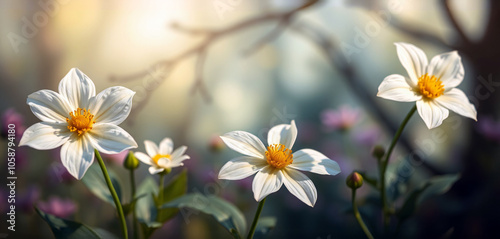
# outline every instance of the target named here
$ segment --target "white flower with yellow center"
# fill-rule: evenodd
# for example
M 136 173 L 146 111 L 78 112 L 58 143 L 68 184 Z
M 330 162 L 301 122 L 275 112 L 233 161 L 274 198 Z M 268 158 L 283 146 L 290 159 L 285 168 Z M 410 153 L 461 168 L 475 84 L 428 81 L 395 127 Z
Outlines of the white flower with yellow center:
M 268 145 L 267 149 L 262 142 L 255 135 L 242 131 L 234 131 L 225 134 L 221 137 L 227 146 L 236 151 L 245 155 L 234 159 L 226 163 L 219 172 L 219 179 L 236 180 L 242 179 L 257 173 L 253 181 L 252 188 L 255 200 L 260 201 L 270 194 L 279 190 L 283 184 L 294 195 L 309 206 L 313 207 L 317 198 L 317 191 L 312 181 L 305 175 L 297 170 L 307 171 L 324 175 L 335 175 L 340 173 L 340 168 L 337 163 L 319 152 L 311 149 L 303 149 L 292 153 L 292 148 L 297 136 L 297 130 L 294 120 L 289 124 L 283 124 L 272 127 L 268 134 Z
M 158 146 L 153 142 L 148 140 L 144 141 L 145 147 L 147 154 L 140 152 L 134 153 L 135 157 L 144 163 L 151 166 L 148 171 L 152 174 L 156 174 L 175 167 L 183 166 L 183 161 L 190 158 L 188 155 L 184 155 L 187 148 L 186 146 L 182 146 L 173 151 L 173 141 L 169 138 L 164 138 Z
M 477 114 L 474 106 L 469 101 L 466 95 L 460 89 L 456 88 L 462 81 L 464 76 L 464 69 L 460 57 L 456 51 L 446 53 L 438 55 L 432 58 L 430 64 L 424 52 L 413 45 L 405 43 L 395 43 L 399 59 L 409 76 L 409 78 L 396 74 L 390 75 L 385 78 L 379 87 L 377 96 L 387 99 L 403 102 L 410 102 L 415 101 L 419 114 L 429 129 L 434 128 L 442 124 L 443 120 L 447 118 L 451 110 L 463 116 L 471 118 L 475 120 Z
M 48 90 L 41 90 L 29 95 L 27 101 L 32 111 L 42 122 L 34 124 L 25 131 L 20 141 L 20 146 L 25 145 L 41 150 L 47 150 L 56 148 L 62 145 L 60 153 L 62 163 L 66 167 L 70 174 L 76 178 L 81 179 L 94 160 L 94 149 L 107 154 L 115 154 L 127 149 L 138 147 L 133 137 L 117 125 L 123 122 L 130 113 L 134 92 L 124 87 L 117 86 L 108 88 L 96 95 L 94 83 L 80 70 L 74 68 L 59 82 L 59 92 Z

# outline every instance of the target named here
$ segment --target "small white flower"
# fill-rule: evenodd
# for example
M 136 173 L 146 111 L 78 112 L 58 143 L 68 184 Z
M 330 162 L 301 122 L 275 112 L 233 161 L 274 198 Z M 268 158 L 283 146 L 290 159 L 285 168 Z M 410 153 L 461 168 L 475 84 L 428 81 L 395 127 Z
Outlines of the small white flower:
M 257 173 L 253 181 L 252 188 L 255 200 L 260 201 L 268 195 L 279 190 L 283 184 L 294 195 L 309 206 L 313 207 L 317 198 L 317 191 L 312 181 L 305 175 L 297 170 L 307 171 L 324 175 L 335 175 L 340 173 L 340 168 L 337 163 L 319 152 L 311 149 L 305 149 L 299 150 L 292 154 L 292 148 L 297 136 L 297 130 L 294 120 L 289 124 L 283 124 L 272 127 L 268 134 L 268 142 L 269 146 L 266 148 L 262 142 L 254 135 L 243 131 L 235 131 L 224 134 L 221 138 L 227 146 L 236 151 L 245 155 L 234 159 L 228 162 L 224 165 L 219 173 L 219 179 L 236 180 L 242 179 Z
M 59 92 L 48 90 L 41 90 L 29 95 L 27 101 L 32 111 L 42 122 L 34 124 L 25 131 L 20 141 L 20 146 L 25 145 L 41 150 L 47 150 L 56 148 L 62 145 L 60 154 L 62 163 L 73 177 L 81 179 L 94 160 L 94 149 L 107 154 L 115 154 L 127 149 L 138 147 L 131 135 L 117 125 L 123 122 L 130 113 L 134 92 L 124 87 L 117 86 L 108 88 L 96 95 L 94 83 L 79 69 L 72 68 L 59 84 Z
M 419 114 L 429 129 L 434 128 L 442 124 L 443 120 L 447 118 L 451 110 L 463 116 L 471 118 L 475 120 L 477 114 L 474 106 L 469 101 L 466 95 L 460 89 L 456 88 L 462 81 L 464 76 L 464 69 L 460 57 L 456 51 L 446 53 L 438 55 L 432 58 L 430 65 L 424 52 L 413 45 L 405 43 L 395 43 L 399 59 L 409 76 L 409 78 L 396 74 L 390 75 L 385 78 L 379 87 L 377 96 L 383 98 L 403 102 L 410 102 L 415 101 Z
M 173 141 L 169 138 L 164 138 L 158 146 L 153 142 L 148 140 L 144 141 L 145 146 L 147 154 L 141 152 L 137 152 L 134 154 L 137 159 L 150 166 L 149 171 L 152 174 L 156 174 L 175 167 L 183 166 L 183 161 L 190 158 L 188 155 L 184 155 L 187 148 L 186 146 L 182 146 L 173 151 Z

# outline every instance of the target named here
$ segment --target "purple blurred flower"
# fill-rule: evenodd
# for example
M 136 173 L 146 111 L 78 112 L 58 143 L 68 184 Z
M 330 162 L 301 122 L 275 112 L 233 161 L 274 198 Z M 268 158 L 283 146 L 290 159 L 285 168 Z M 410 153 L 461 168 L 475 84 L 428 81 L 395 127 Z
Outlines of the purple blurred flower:
M 26 212 L 32 212 L 36 201 L 40 198 L 40 191 L 38 187 L 34 186 L 30 186 L 24 193 L 20 195 L 16 204 L 20 209 L 21 211 Z
M 381 140 L 382 134 L 380 130 L 376 127 L 371 127 L 359 130 L 358 130 L 354 132 L 353 138 L 356 143 L 370 147 L 373 147 L 377 142 Z
M 14 124 L 15 126 L 15 133 L 16 139 L 20 139 L 22 135 L 26 128 L 24 125 L 24 117 L 20 114 L 13 108 L 8 108 L 10 109 L 5 110 L 2 115 L 1 118 L 1 132 L 2 136 L 6 137 L 8 133 L 9 128 L 8 127 L 9 124 Z
M 77 205 L 72 200 L 68 199 L 62 199 L 58 197 L 54 196 L 50 197 L 48 201 L 44 202 L 39 202 L 38 205 L 39 209 L 47 213 L 57 216 L 57 217 L 66 218 L 70 216 L 74 213 L 75 213 L 77 209 Z
M 481 119 L 478 123 L 478 124 L 477 128 L 478 132 L 488 139 L 500 142 L 500 122 L 494 120 L 490 117 L 485 116 L 487 117 L 481 117 Z
M 125 150 L 121 152 L 116 154 L 109 154 L 101 153 L 102 157 L 105 159 L 107 159 L 114 164 L 121 166 L 123 165 L 123 163 L 129 152 L 129 150 Z
M 327 130 L 346 130 L 350 129 L 353 125 L 359 121 L 361 114 L 359 110 L 351 108 L 350 106 L 344 105 L 337 110 L 330 109 L 324 110 L 321 114 L 321 120 L 323 124 Z

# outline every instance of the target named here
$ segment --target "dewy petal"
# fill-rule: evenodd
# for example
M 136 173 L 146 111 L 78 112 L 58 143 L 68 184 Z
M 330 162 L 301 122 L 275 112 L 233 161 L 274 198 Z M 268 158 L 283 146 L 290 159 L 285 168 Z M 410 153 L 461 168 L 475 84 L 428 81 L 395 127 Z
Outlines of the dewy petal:
M 227 133 L 220 137 L 228 147 L 238 152 L 248 156 L 260 158 L 264 158 L 264 156 L 266 149 L 263 143 L 254 135 L 247 132 L 241 131 L 234 131 Z
M 296 151 L 293 155 L 293 163 L 288 166 L 289 167 L 300 170 L 325 175 L 335 175 L 341 172 L 341 170 L 337 162 L 330 159 L 321 153 L 315 150 L 311 149 L 303 149 Z
M 281 170 L 276 169 L 271 166 L 266 166 L 256 174 L 252 184 L 252 189 L 254 193 L 254 197 L 256 201 L 260 201 L 267 196 L 272 193 L 278 191 L 281 187 L 283 183 L 283 174 Z
M 70 112 L 74 110 L 70 105 L 66 99 L 58 93 L 50 90 L 40 90 L 33 93 L 28 96 L 27 103 L 36 117 L 45 122 L 50 122 L 59 123 L 66 122 L 66 117 L 68 117 Z
M 77 68 L 72 68 L 63 79 L 59 82 L 59 92 L 63 97 L 67 98 L 70 105 L 73 110 L 75 110 L 79 107 L 83 109 L 84 108 L 88 108 L 90 98 L 95 96 L 95 86 L 88 76 L 87 76 Z
M 278 144 L 283 144 L 286 148 L 291 149 L 293 146 L 297 136 L 297 129 L 294 119 L 293 121 L 292 119 L 291 124 L 282 124 L 275 126 L 271 128 L 268 134 L 268 143 L 269 145 Z
M 19 144 L 21 146 L 26 145 L 39 150 L 47 150 L 56 148 L 67 142 L 72 133 L 67 129 L 67 123 L 54 123 L 40 122 L 42 123 L 37 123 L 31 126 L 25 130 Z
M 159 154 L 168 155 L 166 154 L 171 154 L 173 149 L 173 141 L 169 138 L 165 138 L 160 142 L 159 147 Z
M 136 152 L 135 151 L 134 156 L 142 162 L 148 165 L 154 165 L 154 161 L 147 155 L 141 152 Z
M 400 61 L 403 66 L 406 70 L 411 80 L 413 85 L 416 86 L 418 81 L 418 78 L 426 73 L 427 66 L 428 64 L 428 60 L 424 52 L 419 48 L 411 44 L 399 42 L 401 43 L 395 43 L 397 49 L 397 53 Z
M 93 147 L 99 151 L 108 154 L 114 154 L 122 152 L 124 150 L 137 147 L 137 144 L 131 135 L 127 132 L 118 126 L 111 124 L 95 124 L 92 130 L 86 133 L 85 135 L 88 135 L 90 141 Z
M 242 156 L 231 160 L 224 165 L 221 169 L 218 176 L 219 179 L 234 180 L 239 180 L 245 178 L 254 174 L 259 170 L 266 166 L 268 164 L 265 160 L 258 158 L 246 156 Z
M 403 102 L 411 102 L 419 100 L 423 97 L 418 95 L 413 89 L 407 82 L 405 78 L 400 75 L 394 74 L 386 77 L 383 81 L 378 88 L 377 96 L 386 99 Z
M 151 157 L 154 157 L 159 154 L 159 150 L 156 144 L 153 142 L 149 140 L 145 140 L 144 143 L 147 154 Z
M 459 89 L 455 88 L 448 91 L 445 91 L 444 95 L 437 98 L 435 100 L 438 104 L 451 110 L 463 116 L 473 119 L 477 121 L 477 113 L 474 105 L 470 103 L 467 97 L 463 91 Z
M 132 99 L 135 94 L 136 93 L 126 87 L 116 86 L 105 89 L 96 96 L 92 98 L 90 103 L 89 108 L 95 116 L 95 121 L 101 123 L 109 123 L 117 125 L 123 122 L 127 118 L 130 113 L 132 105 Z
M 285 187 L 289 190 L 289 192 L 298 198 L 303 202 L 313 208 L 317 199 L 317 192 L 316 188 L 311 180 L 305 175 L 297 170 L 286 168 L 283 173 L 284 179 L 284 183 Z
M 187 146 L 182 146 L 178 148 L 172 152 L 171 157 L 172 158 L 177 158 L 184 154 L 187 149 Z
M 428 128 L 431 129 L 437 127 L 442 124 L 443 120 L 447 118 L 449 114 L 449 111 L 445 107 L 438 105 L 432 101 L 428 100 L 421 100 L 416 102 L 417 109 L 419 113 L 419 114 L 425 123 Z
M 148 168 L 150 174 L 156 174 L 161 172 L 165 170 L 164 169 L 159 167 L 151 166 L 150 168 L 149 166 L 149 170 Z
M 70 138 L 61 148 L 60 154 L 62 163 L 67 169 L 69 173 L 77 179 L 80 180 L 84 175 L 87 170 L 91 165 L 94 159 L 94 150 L 91 145 L 86 135 L 80 137 L 75 134 L 73 134 Z
M 429 75 L 433 75 L 440 78 L 446 90 L 453 88 L 459 85 L 462 81 L 464 77 L 464 68 L 462 63 L 461 58 L 456 51 L 446 53 L 442 54 L 433 57 L 428 67 L 428 71 Z

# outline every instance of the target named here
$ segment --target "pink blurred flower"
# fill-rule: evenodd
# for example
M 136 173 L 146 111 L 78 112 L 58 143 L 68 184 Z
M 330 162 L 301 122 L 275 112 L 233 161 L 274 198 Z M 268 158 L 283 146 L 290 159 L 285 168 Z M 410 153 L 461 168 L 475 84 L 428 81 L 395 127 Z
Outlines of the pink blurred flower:
M 121 152 L 116 154 L 109 154 L 101 153 L 103 159 L 107 159 L 114 164 L 119 165 L 123 165 L 123 163 L 129 152 L 129 150 L 125 150 Z
M 321 120 L 323 124 L 327 130 L 346 130 L 350 129 L 353 125 L 359 121 L 361 114 L 362 113 L 358 110 L 346 105 L 342 105 L 338 110 L 328 109 L 324 110 L 321 114 Z
M 478 129 L 477 127 L 478 132 L 488 139 L 500 142 L 500 122 L 494 120 L 490 117 L 481 117 L 481 119 L 478 123 Z
M 365 146 L 372 147 L 379 141 L 380 141 L 382 136 L 382 132 L 376 127 L 368 127 L 370 128 L 361 129 L 354 132 L 353 138 L 356 143 L 360 144 Z
M 74 201 L 73 201 L 69 199 L 62 199 L 58 197 L 54 196 L 48 199 L 48 201 L 44 202 L 39 202 L 38 205 L 39 209 L 47 213 L 57 216 L 57 217 L 66 218 L 70 216 L 77 211 L 77 206 Z
M 5 110 L 2 115 L 1 118 L 1 133 L 3 137 L 7 136 L 9 128 L 8 127 L 9 124 L 14 124 L 15 126 L 15 133 L 16 139 L 20 139 L 22 135 L 26 128 L 24 125 L 24 117 L 20 114 L 13 108 L 8 108 L 10 109 Z

